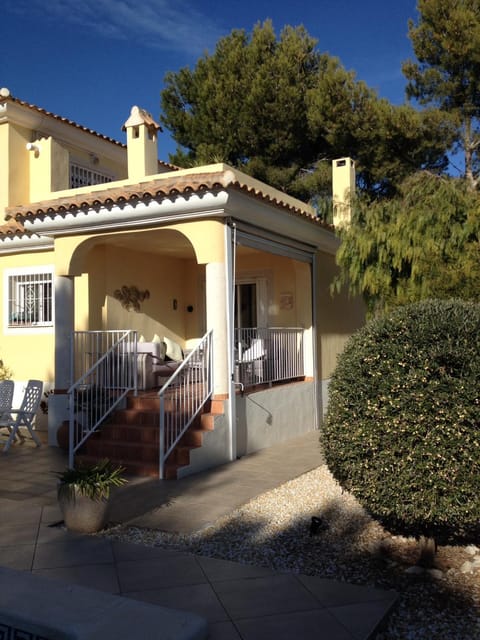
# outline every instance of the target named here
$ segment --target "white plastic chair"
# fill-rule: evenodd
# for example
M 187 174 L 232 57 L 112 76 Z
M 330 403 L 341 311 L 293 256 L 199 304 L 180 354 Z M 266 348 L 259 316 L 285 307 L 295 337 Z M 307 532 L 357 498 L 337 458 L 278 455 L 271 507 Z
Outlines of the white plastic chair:
M 15 383 L 11 380 L 5 380 L 0 383 L 0 420 L 7 420 L 11 418 L 11 414 L 13 398 Z
M 240 381 L 248 385 L 261 383 L 264 379 L 264 368 L 266 357 L 266 351 L 263 338 L 254 338 L 251 342 L 250 347 L 243 351 L 241 359 L 239 363 L 237 363 L 242 372 Z
M 6 427 L 10 432 L 9 437 L 3 449 L 4 453 L 8 451 L 12 443 L 18 435 L 22 440 L 23 438 L 19 432 L 20 425 L 26 427 L 35 443 L 39 447 L 41 443 L 38 437 L 33 430 L 33 421 L 40 404 L 43 388 L 43 382 L 36 380 L 29 380 L 25 389 L 23 400 L 19 409 L 10 409 L 9 415 L 1 415 L 0 420 L 0 427 Z

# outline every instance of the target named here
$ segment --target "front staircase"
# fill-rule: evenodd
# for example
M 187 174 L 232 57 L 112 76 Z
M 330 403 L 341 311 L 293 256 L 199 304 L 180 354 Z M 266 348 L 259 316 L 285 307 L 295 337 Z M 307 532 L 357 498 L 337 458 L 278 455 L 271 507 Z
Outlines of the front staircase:
M 98 430 L 90 436 L 75 456 L 75 461 L 90 464 L 105 458 L 124 467 L 126 474 L 137 476 L 159 477 L 159 440 L 160 404 L 157 392 L 139 392 L 138 396 L 128 395 L 126 408 L 116 410 Z M 168 458 L 165 467 L 165 479 L 176 479 L 178 470 L 190 464 L 190 450 L 201 447 L 205 432 L 213 431 L 215 417 L 224 413 L 223 401 L 210 399 L 206 403 Z M 177 411 L 182 410 L 168 403 L 167 397 L 165 411 Z

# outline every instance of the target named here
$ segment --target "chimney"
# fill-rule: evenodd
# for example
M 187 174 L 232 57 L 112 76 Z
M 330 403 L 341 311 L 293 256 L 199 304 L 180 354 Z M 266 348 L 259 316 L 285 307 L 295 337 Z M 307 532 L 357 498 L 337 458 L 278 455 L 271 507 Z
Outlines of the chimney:
M 133 106 L 131 110 L 130 116 L 122 128 L 127 134 L 128 176 L 129 180 L 139 181 L 143 179 L 147 176 L 158 174 L 158 156 L 157 133 L 161 129 L 160 125 L 156 123 L 150 114 L 137 106 Z
M 344 227 L 348 227 L 351 221 L 351 199 L 355 192 L 355 164 L 353 160 L 349 158 L 340 158 L 332 161 L 332 185 L 333 207 L 333 223 L 336 228 Z

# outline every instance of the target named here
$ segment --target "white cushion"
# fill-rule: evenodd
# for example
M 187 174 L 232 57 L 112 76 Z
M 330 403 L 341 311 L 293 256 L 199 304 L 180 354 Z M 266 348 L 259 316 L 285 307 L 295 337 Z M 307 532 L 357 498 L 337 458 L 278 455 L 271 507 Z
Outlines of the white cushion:
M 245 362 L 254 360 L 260 358 L 264 357 L 265 353 L 263 339 L 259 338 L 254 338 L 251 343 L 251 346 L 243 352 L 242 359 Z
M 151 342 L 144 342 L 142 343 L 137 343 L 137 353 L 149 353 L 153 355 L 155 359 L 162 361 L 165 360 L 166 347 L 165 343 Z
M 166 337 L 165 336 L 163 340 L 166 346 L 166 356 L 172 360 L 177 362 L 183 360 L 183 352 L 181 347 L 174 341 Z

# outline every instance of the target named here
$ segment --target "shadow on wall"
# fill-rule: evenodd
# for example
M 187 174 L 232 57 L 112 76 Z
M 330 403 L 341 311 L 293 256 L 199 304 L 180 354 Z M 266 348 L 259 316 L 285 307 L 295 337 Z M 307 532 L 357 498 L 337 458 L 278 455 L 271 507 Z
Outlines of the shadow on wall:
M 236 396 L 237 456 L 245 455 L 297 437 L 305 433 L 315 430 L 316 421 L 315 386 L 313 380 L 280 385 Z
M 237 421 L 237 457 L 241 457 L 249 453 L 248 442 L 247 403 L 250 403 L 256 406 L 253 408 L 258 409 L 258 421 L 268 426 L 273 426 L 273 414 L 263 405 L 255 399 L 255 394 L 250 394 L 242 395 L 243 402 L 237 402 L 237 413 L 236 417 Z M 262 421 L 262 413 L 264 417 Z

